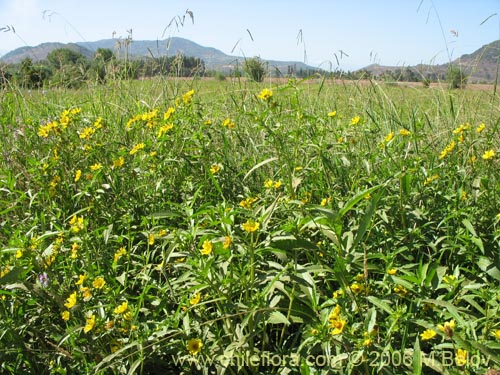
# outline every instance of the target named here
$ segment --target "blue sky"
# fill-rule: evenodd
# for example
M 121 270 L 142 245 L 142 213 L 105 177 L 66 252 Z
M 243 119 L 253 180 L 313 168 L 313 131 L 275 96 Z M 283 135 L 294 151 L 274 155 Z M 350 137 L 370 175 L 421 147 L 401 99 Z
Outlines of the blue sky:
M 0 0 L 0 27 L 13 26 L 16 32 L 0 32 L 0 54 L 28 45 L 33 46 L 45 42 L 80 42 L 127 36 L 130 29 L 134 40 L 154 40 L 174 36 L 186 38 L 204 46 L 211 46 L 231 55 L 258 56 L 265 59 L 300 61 L 327 69 L 339 67 L 345 70 L 357 69 L 373 63 L 398 66 L 414 65 L 420 63 L 444 63 L 465 53 L 470 53 L 484 45 L 500 38 L 500 0 L 494 0 L 291 0 L 255 0 L 251 1 L 225 0 L 143 0 L 139 1 L 117 0 Z M 194 25 L 188 15 L 183 25 L 167 27 L 174 17 L 183 17 L 188 9 L 194 14 Z

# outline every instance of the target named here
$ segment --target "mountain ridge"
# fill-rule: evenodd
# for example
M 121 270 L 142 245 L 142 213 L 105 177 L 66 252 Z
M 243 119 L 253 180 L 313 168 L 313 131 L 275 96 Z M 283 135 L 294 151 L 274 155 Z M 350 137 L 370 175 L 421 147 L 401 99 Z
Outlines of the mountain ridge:
M 180 53 L 186 56 L 198 58 L 204 61 L 207 69 L 226 71 L 235 69 L 236 65 L 241 65 L 245 58 L 240 56 L 228 55 L 218 49 L 211 47 L 206 47 L 184 38 L 176 37 L 172 37 L 161 40 L 134 40 L 130 42 L 126 39 L 104 39 L 96 41 L 87 42 L 69 43 L 48 42 L 32 47 L 21 47 L 7 53 L 0 57 L 0 62 L 11 64 L 16 64 L 28 57 L 35 61 L 44 60 L 51 51 L 58 48 L 69 48 L 81 53 L 85 56 L 91 58 L 98 48 L 107 48 L 112 50 L 120 57 L 125 57 L 126 53 L 130 58 L 141 57 L 159 57 L 167 55 L 174 56 Z M 286 61 L 266 59 L 261 60 L 267 61 L 269 65 L 283 72 L 292 67 L 295 69 L 314 70 L 321 70 L 297 61 Z
M 112 50 L 120 57 L 159 57 L 167 55 L 172 56 L 179 54 L 204 60 L 206 69 L 227 72 L 235 69 L 242 64 L 245 58 L 240 56 L 228 55 L 216 48 L 203 46 L 185 38 L 172 37 L 161 40 L 134 40 L 130 41 L 126 39 L 103 39 L 96 41 L 72 43 L 46 42 L 34 47 L 27 46 L 18 48 L 5 54 L 0 57 L 0 62 L 13 64 L 18 63 L 28 57 L 35 61 L 44 60 L 51 51 L 58 48 L 68 48 L 80 53 L 90 59 L 98 48 L 107 48 Z M 494 82 L 497 78 L 500 61 L 500 39 L 483 46 L 469 54 L 465 54 L 447 64 L 422 64 L 403 66 L 390 66 L 371 64 L 356 71 L 368 71 L 373 77 L 391 77 L 409 68 L 416 76 L 425 77 L 444 77 L 450 64 L 457 65 L 463 68 L 468 76 L 469 82 Z M 271 68 L 279 70 L 283 74 L 290 73 L 290 69 L 297 70 L 301 69 L 321 71 L 321 69 L 296 61 L 285 61 L 264 59 Z
M 431 65 L 432 64 L 422 64 L 403 66 L 389 66 L 376 64 L 372 64 L 360 69 L 368 72 L 375 77 L 380 77 L 392 72 L 402 71 L 409 68 L 416 74 L 421 76 L 432 75 L 441 77 L 445 75 L 450 65 L 460 66 L 468 77 L 468 81 L 472 83 L 479 83 L 483 82 L 490 83 L 494 82 L 497 78 L 498 70 L 500 66 L 500 40 L 497 40 L 484 45 L 470 54 L 464 54 L 448 63 Z

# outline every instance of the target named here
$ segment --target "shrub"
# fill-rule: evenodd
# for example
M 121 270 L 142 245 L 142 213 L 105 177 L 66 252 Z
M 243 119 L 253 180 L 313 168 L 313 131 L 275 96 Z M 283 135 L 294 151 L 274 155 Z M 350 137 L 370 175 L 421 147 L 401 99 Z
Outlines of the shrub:
M 259 57 L 255 57 L 250 59 L 246 59 L 244 63 L 244 71 L 248 77 L 252 80 L 256 82 L 262 82 L 266 72 L 265 62 L 258 58 Z
M 451 89 L 464 89 L 467 83 L 467 78 L 464 72 L 459 66 L 451 65 L 448 68 L 447 75 L 446 77 L 448 82 Z

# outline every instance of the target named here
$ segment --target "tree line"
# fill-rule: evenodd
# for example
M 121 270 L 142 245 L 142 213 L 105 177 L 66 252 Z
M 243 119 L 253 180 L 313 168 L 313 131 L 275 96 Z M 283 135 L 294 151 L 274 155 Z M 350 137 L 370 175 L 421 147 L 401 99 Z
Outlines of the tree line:
M 30 58 L 26 58 L 18 64 L 0 64 L 0 89 L 10 83 L 23 88 L 30 88 L 60 87 L 77 88 L 88 82 L 94 82 L 103 83 L 111 79 L 137 79 L 158 76 L 190 77 L 195 76 L 210 76 L 225 80 L 227 74 L 234 77 L 244 76 L 260 83 L 266 76 L 303 78 L 320 75 L 326 78 L 351 80 L 370 79 L 382 80 L 388 82 L 422 82 L 424 86 L 429 86 L 430 82 L 443 81 L 448 81 L 451 88 L 464 88 L 467 82 L 467 77 L 460 67 L 449 66 L 447 73 L 421 72 L 409 67 L 386 71 L 376 76 L 366 70 L 360 70 L 352 72 L 346 72 L 339 70 L 328 72 L 318 69 L 306 69 L 289 66 L 287 72 L 282 72 L 276 67 L 269 66 L 267 62 L 257 57 L 245 59 L 240 67 L 237 63 L 234 69 L 225 74 L 221 72 L 206 69 L 204 61 L 198 58 L 181 55 L 170 56 L 135 58 L 118 58 L 111 49 L 98 48 L 92 58 L 87 58 L 81 53 L 68 48 L 59 48 L 50 52 L 45 60 L 35 62 Z
M 45 60 L 35 62 L 30 58 L 26 58 L 18 64 L 0 64 L 0 87 L 4 86 L 9 83 L 25 88 L 60 87 L 77 88 L 90 81 L 103 83 L 110 79 L 136 79 L 164 75 L 180 77 L 186 77 L 205 73 L 205 62 L 198 58 L 183 56 L 183 55 L 126 59 L 117 58 L 111 49 L 98 48 L 90 60 L 81 53 L 67 48 L 59 48 L 50 52 Z

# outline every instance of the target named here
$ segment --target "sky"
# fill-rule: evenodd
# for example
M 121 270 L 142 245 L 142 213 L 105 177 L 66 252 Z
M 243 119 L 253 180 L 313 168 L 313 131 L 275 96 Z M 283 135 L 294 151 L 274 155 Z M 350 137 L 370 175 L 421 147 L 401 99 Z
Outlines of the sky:
M 0 0 L 0 55 L 20 47 L 37 45 L 46 42 L 82 42 L 113 38 L 125 38 L 131 34 L 133 40 L 162 40 L 169 37 L 183 37 L 203 46 L 216 48 L 227 54 L 248 57 L 258 56 L 264 59 L 304 62 L 312 66 L 327 69 L 355 70 L 374 63 L 400 67 L 418 64 L 439 64 L 448 62 L 466 53 L 471 53 L 484 45 L 500 39 L 500 0 L 254 0 L 250 1 L 228 0 L 98 0 Z

